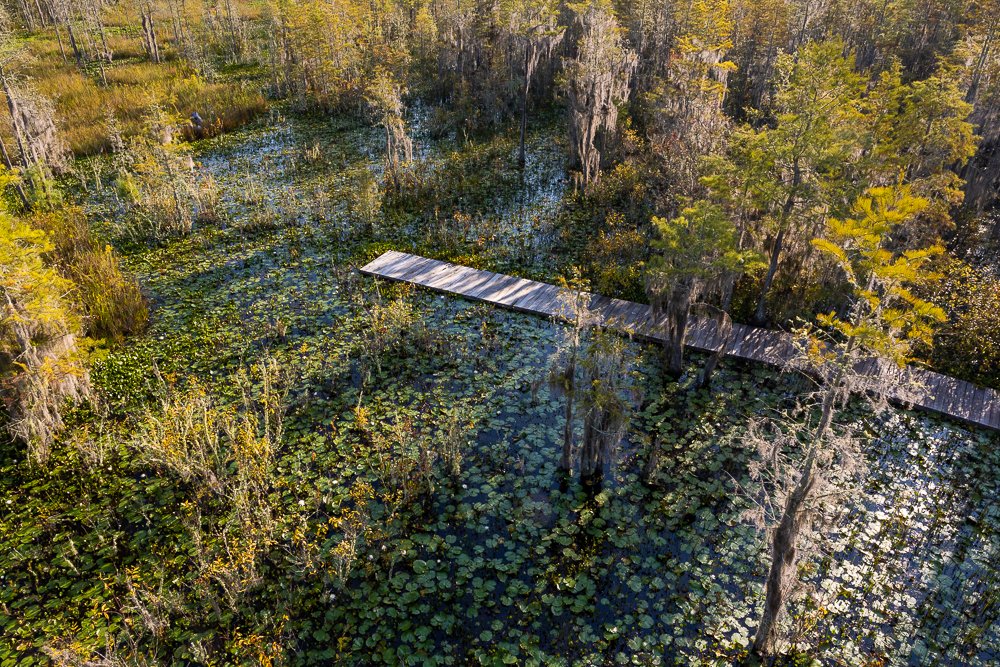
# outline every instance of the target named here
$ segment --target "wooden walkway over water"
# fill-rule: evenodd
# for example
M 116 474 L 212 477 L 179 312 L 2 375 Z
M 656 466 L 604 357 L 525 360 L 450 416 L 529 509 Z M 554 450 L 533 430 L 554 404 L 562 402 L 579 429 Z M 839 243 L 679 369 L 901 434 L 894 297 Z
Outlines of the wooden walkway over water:
M 532 314 L 561 317 L 565 311 L 565 295 L 571 291 L 553 285 L 453 264 L 390 250 L 360 269 L 364 274 L 400 281 Z M 872 364 L 869 371 L 873 382 L 890 386 L 889 399 L 953 417 L 972 424 L 1000 430 L 1000 393 L 927 370 L 916 368 L 901 370 L 890 364 Z M 725 353 L 730 356 L 780 365 L 794 353 L 792 338 L 788 333 L 735 324 Z M 662 342 L 659 326 L 652 319 L 650 306 L 599 295 L 590 295 L 589 308 L 597 314 L 603 325 L 625 332 L 639 339 Z M 692 320 L 686 342 L 689 347 L 704 351 L 717 351 L 722 343 L 711 321 Z M 918 389 L 908 388 L 913 382 L 902 382 L 903 374 L 918 382 Z

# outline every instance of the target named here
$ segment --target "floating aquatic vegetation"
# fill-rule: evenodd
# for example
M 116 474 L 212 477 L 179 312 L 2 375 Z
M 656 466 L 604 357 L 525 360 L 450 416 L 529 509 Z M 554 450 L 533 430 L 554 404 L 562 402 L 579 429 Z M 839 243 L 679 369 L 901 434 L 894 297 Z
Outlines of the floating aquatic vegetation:
M 730 664 L 746 652 L 758 613 L 767 555 L 734 485 L 752 483 L 746 470 L 753 453 L 740 444 L 749 415 L 787 405 L 797 392 L 796 380 L 765 367 L 724 360 L 711 392 L 690 390 L 699 356 L 679 381 L 665 376 L 656 347 L 628 341 L 623 352 L 636 370 L 629 427 L 619 446 L 618 464 L 593 494 L 558 473 L 564 398 L 544 381 L 560 326 L 541 319 L 358 276 L 354 269 L 389 247 L 419 249 L 425 238 L 388 223 L 358 233 L 349 219 L 279 225 L 252 233 L 208 224 L 158 248 L 135 248 L 122 260 L 140 276 L 153 305 L 150 330 L 96 363 L 92 380 L 112 408 L 108 428 L 119 428 L 124 443 L 134 428 L 126 418 L 156 404 L 155 371 L 178 383 L 210 387 L 222 405 L 238 405 L 241 393 L 232 378 L 266 351 L 289 375 L 288 411 L 273 459 L 274 484 L 266 496 L 276 525 L 233 609 L 197 592 L 221 584 L 196 562 L 195 535 L 207 536 L 213 554 L 227 553 L 216 529 L 228 514 L 216 498 L 194 501 L 190 483 L 135 460 L 124 447 L 109 444 L 101 465 L 77 466 L 73 448 L 55 448 L 49 472 L 37 477 L 7 464 L 0 510 L 0 662 L 27 655 L 73 627 L 76 641 L 97 648 L 129 631 L 141 649 L 162 662 L 192 661 L 205 649 L 242 657 L 249 636 L 274 637 L 290 662 L 310 664 Z M 1000 654 L 996 599 L 1000 527 L 1000 452 L 994 436 L 899 409 L 880 419 L 854 408 L 843 414 L 864 433 L 872 471 L 826 550 L 830 556 L 810 563 L 803 580 L 818 583 L 793 606 L 795 648 L 830 664 L 992 664 Z M 251 161 L 274 162 L 259 182 L 263 194 L 291 187 L 301 199 L 319 182 L 330 184 L 331 200 L 342 201 L 340 170 L 378 160 L 370 131 L 290 122 L 285 128 L 246 130 L 201 145 L 199 160 L 221 186 L 226 215 L 239 215 L 238 187 Z M 397 304 L 410 323 L 364 373 L 362 340 L 372 332 L 371 303 Z M 527 257 L 486 242 L 460 251 L 491 266 L 513 265 Z M 293 165 L 297 146 L 311 147 L 317 135 L 325 158 Z M 655 474 L 643 481 L 643 469 L 653 446 L 660 452 Z M 404 471 L 421 484 L 399 503 Z M 407 467 L 382 474 L 392 456 L 407 457 Z M 151 613 L 152 626 L 142 626 L 138 602 Z

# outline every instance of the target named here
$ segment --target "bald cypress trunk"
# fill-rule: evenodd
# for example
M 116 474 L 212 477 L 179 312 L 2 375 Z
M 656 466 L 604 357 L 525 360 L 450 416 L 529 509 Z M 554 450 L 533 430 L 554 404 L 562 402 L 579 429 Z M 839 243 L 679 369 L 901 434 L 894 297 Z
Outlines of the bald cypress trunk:
M 14 186 L 26 211 L 31 208 L 29 200 L 24 190 L 23 185 L 19 179 L 14 181 Z M 0 152 L 2 156 L 4 164 L 9 170 L 13 170 L 14 166 L 7 150 L 6 145 L 2 138 L 0 138 Z
M 531 73 L 531 60 L 530 53 L 532 48 L 530 38 L 525 41 L 524 54 L 524 65 L 525 71 L 522 91 L 519 150 L 518 164 L 521 169 L 525 168 L 526 160 L 525 146 L 526 136 L 527 108 L 530 89 Z
M 684 281 L 671 287 L 663 308 L 664 339 L 667 367 L 669 372 L 674 375 L 680 375 L 684 369 L 684 348 L 688 324 L 688 318 L 692 300 L 697 288 L 691 281 Z
M 566 390 L 564 414 L 564 427 L 562 453 L 560 464 L 560 469 L 567 472 L 572 472 L 573 444 L 573 406 L 575 387 L 576 359 L 576 349 L 574 346 L 566 372 Z
M 790 189 L 782 208 L 778 224 L 778 229 L 771 248 L 768 268 L 758 301 L 755 313 L 755 320 L 759 325 L 766 321 L 766 298 L 771 289 L 778 267 L 779 260 L 784 246 L 784 240 L 786 235 L 790 217 L 796 201 L 796 194 L 802 178 L 798 158 L 793 162 L 793 175 Z
M 708 356 L 698 378 L 697 385 L 698 388 L 706 388 L 710 387 L 712 378 L 720 360 L 725 355 L 732 340 L 732 333 L 733 327 L 731 319 L 725 311 L 722 311 L 717 318 L 717 349 Z
M 813 459 L 811 454 L 796 487 L 786 500 L 781 520 L 772 537 L 771 565 L 765 587 L 766 593 L 764 609 L 756 633 L 752 650 L 762 656 L 773 652 L 779 635 L 779 623 L 783 614 L 787 599 L 793 588 L 797 577 L 797 551 L 796 546 L 803 520 L 803 508 L 810 492 L 816 482 L 813 470 Z
M 772 535 L 771 563 L 765 586 L 766 593 L 764 609 L 754 638 L 753 651 L 759 655 L 766 655 L 773 652 L 779 635 L 779 624 L 791 593 L 797 580 L 797 542 L 807 517 L 805 513 L 810 494 L 818 481 L 815 466 L 815 453 L 822 444 L 832 422 L 838 387 L 844 374 L 840 372 L 836 381 L 829 385 L 824 395 L 821 419 L 804 467 L 795 487 L 786 499 L 782 516 Z
M 10 86 L 5 72 L 0 67 L 0 85 L 6 97 L 8 109 L 11 117 L 14 135 L 21 157 L 22 167 L 27 168 L 31 165 L 32 161 L 28 151 L 28 147 L 20 121 L 20 114 L 17 105 L 17 100 Z

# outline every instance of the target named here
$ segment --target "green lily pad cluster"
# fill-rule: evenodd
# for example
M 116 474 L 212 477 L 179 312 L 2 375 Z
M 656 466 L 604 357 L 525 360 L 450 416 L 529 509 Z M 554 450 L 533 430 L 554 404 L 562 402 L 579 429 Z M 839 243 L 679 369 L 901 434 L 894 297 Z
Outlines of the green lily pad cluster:
M 131 248 L 125 259 L 152 300 L 150 331 L 96 359 L 92 377 L 105 399 L 106 413 L 80 415 L 46 469 L 31 468 L 15 456 L 3 463 L 0 511 L 0 665 L 47 664 L 54 648 L 94 657 L 109 649 L 163 663 L 259 664 L 261 656 L 289 664 L 492 665 L 727 665 L 746 657 L 760 609 L 768 555 L 764 539 L 746 519 L 748 464 L 756 455 L 740 439 L 750 416 L 789 407 L 801 390 L 795 378 L 768 368 L 726 360 L 711 392 L 690 389 L 699 357 L 678 381 L 665 376 L 657 348 L 632 341 L 626 349 L 637 376 L 628 433 L 600 491 L 587 490 L 558 471 L 564 396 L 545 381 L 561 324 L 361 276 L 355 269 L 388 248 L 467 257 L 471 263 L 553 278 L 553 263 L 525 264 L 548 251 L 534 240 L 529 253 L 508 204 L 538 212 L 540 226 L 564 193 L 553 189 L 553 157 L 532 161 L 523 181 L 509 177 L 516 145 L 502 138 L 484 146 L 428 145 L 426 184 L 447 206 L 436 215 L 483 215 L 445 254 L 428 245 L 435 213 L 414 200 L 391 200 L 383 225 L 357 230 L 347 207 L 350 173 L 378 164 L 378 135 L 366 127 L 290 119 L 201 143 L 200 161 L 224 191 L 228 221 L 154 248 Z M 799 664 L 991 664 L 1000 658 L 998 583 L 1000 556 L 1000 453 L 995 436 L 897 408 L 878 416 L 852 406 L 841 417 L 864 436 L 872 471 L 845 507 L 844 521 L 826 531 L 823 556 L 804 565 L 805 589 L 792 606 L 790 653 Z M 233 377 L 268 354 L 289 377 L 288 410 L 267 496 L 278 529 L 255 561 L 261 579 L 230 604 L 205 574 L 195 537 L 215 541 L 227 508 L 188 483 L 139 464 L 128 444 L 140 412 L 154 407 L 161 388 L 198 382 L 222 402 L 239 400 Z M 248 173 L 264 202 L 285 191 L 297 207 L 321 188 L 329 204 L 323 212 L 291 216 L 271 226 L 241 227 Z M 397 328 L 391 345 L 365 345 L 375 304 L 405 303 L 412 320 Z M 466 193 L 441 193 L 457 176 L 436 173 L 464 160 L 482 170 Z M 490 200 L 499 200 L 504 224 L 484 232 Z M 641 474 L 652 447 L 660 447 L 660 466 L 650 481 Z

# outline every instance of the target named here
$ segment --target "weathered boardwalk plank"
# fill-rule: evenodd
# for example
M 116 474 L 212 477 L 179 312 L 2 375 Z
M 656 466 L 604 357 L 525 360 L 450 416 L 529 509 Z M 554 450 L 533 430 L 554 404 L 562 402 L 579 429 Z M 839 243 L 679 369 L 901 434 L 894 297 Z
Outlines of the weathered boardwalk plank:
M 563 316 L 564 306 L 561 297 L 569 293 L 567 289 L 548 284 L 456 265 L 396 251 L 387 251 L 361 269 L 364 274 L 405 282 L 498 305 L 527 313 L 555 316 Z M 1000 430 L 1000 393 L 924 369 L 912 368 L 902 371 L 889 364 L 878 363 L 865 366 L 864 370 L 872 376 L 872 384 L 892 385 L 888 396 L 897 401 L 950 416 L 977 425 Z M 589 307 L 597 313 L 603 324 L 648 341 L 662 341 L 663 322 L 654 320 L 649 306 L 594 294 L 590 295 Z M 735 324 L 725 353 L 732 356 L 779 365 L 793 353 L 792 339 L 788 333 Z M 692 320 L 687 342 L 690 347 L 703 351 L 715 351 L 721 343 L 715 323 L 709 320 Z M 916 389 L 904 389 L 900 383 L 908 375 L 922 384 Z

